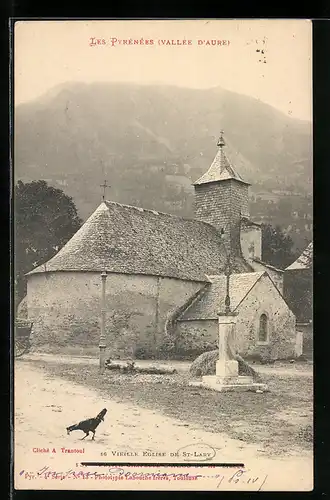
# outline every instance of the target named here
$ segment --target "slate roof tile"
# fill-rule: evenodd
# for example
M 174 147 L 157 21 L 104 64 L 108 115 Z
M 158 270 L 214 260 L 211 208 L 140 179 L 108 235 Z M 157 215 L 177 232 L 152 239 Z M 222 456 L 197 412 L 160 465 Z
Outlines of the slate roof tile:
M 218 313 L 225 311 L 226 279 L 226 275 L 217 275 L 215 276 L 208 276 L 210 282 L 205 291 L 200 294 L 200 298 L 193 302 L 193 304 L 184 311 L 178 319 L 178 321 L 216 319 L 218 318 Z M 251 272 L 249 273 L 244 273 L 232 274 L 230 277 L 230 305 L 231 311 L 235 311 L 240 303 L 255 284 L 265 273 L 263 272 Z
M 198 185 L 217 181 L 221 181 L 233 179 L 249 185 L 249 183 L 245 182 L 242 178 L 230 163 L 227 157 L 220 147 L 211 165 L 205 174 L 202 175 L 199 179 L 194 182 L 194 185 Z
M 219 274 L 225 268 L 225 256 L 223 243 L 219 234 L 213 226 L 203 222 L 113 202 L 104 201 L 62 249 L 49 261 L 33 270 L 29 274 L 41 273 L 47 271 L 103 271 L 132 274 L 152 275 L 207 282 L 206 274 Z M 249 268 L 243 259 L 235 258 L 234 272 L 248 271 Z
M 308 246 L 298 258 L 298 259 L 285 269 L 288 270 L 311 269 L 313 262 L 313 242 L 311 242 Z

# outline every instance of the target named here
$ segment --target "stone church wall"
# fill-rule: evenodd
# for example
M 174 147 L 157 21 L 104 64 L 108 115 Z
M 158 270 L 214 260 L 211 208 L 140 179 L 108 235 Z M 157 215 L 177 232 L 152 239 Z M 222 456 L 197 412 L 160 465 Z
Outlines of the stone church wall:
M 267 276 L 263 276 L 252 289 L 246 298 L 241 304 L 238 309 L 239 314 L 237 324 L 237 348 L 242 355 L 251 358 L 270 359 L 270 360 L 291 358 L 295 356 L 296 330 L 296 318 L 287 305 Z M 259 322 L 261 314 L 266 314 L 268 321 L 268 327 L 269 333 L 267 342 L 263 343 L 258 341 Z
M 157 356 L 164 343 L 167 319 L 195 293 L 202 287 L 202 283 L 174 279 L 140 275 L 108 274 L 106 285 L 106 330 L 109 356 L 133 356 L 137 354 L 146 357 Z M 99 273 L 69 272 L 38 273 L 29 277 L 27 298 L 29 319 L 34 320 L 33 337 L 35 348 L 42 349 L 45 345 L 49 351 L 53 347 L 62 347 L 65 351 L 65 346 L 97 346 L 99 341 L 101 306 L 101 278 Z
M 243 257 L 248 261 L 255 258 L 261 259 L 262 251 L 262 238 L 261 229 L 255 226 L 241 227 L 240 234 L 240 241 L 242 252 Z
M 237 309 L 238 315 L 236 329 L 236 346 L 239 353 L 245 358 L 267 360 L 283 359 L 295 357 L 295 346 L 296 340 L 295 317 L 267 277 L 262 277 L 252 289 Z M 193 351 L 197 355 L 216 348 L 218 341 L 218 331 L 217 320 L 184 321 L 178 321 L 176 332 L 178 351 L 189 353 Z M 269 336 L 266 342 L 258 342 L 259 322 L 260 317 L 263 313 L 267 315 Z
M 178 357 L 189 358 L 193 359 L 204 352 L 213 350 L 218 347 L 218 320 L 201 320 L 177 321 L 175 355 Z

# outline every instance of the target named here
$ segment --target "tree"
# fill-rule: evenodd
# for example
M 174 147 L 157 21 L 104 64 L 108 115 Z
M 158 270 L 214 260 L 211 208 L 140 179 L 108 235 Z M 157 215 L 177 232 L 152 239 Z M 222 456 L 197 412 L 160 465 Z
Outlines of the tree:
M 284 269 L 289 265 L 297 258 L 297 254 L 292 250 L 293 242 L 290 236 L 286 235 L 279 225 L 274 228 L 271 224 L 262 224 L 262 255 L 263 261 L 278 268 Z
M 78 215 L 73 199 L 65 194 L 62 190 L 51 187 L 43 180 L 29 182 L 28 184 L 18 180 L 14 193 L 14 248 L 15 260 L 14 264 L 16 305 L 26 295 L 26 281 L 25 274 L 41 264 L 47 261 L 57 253 L 81 226 L 82 221 Z

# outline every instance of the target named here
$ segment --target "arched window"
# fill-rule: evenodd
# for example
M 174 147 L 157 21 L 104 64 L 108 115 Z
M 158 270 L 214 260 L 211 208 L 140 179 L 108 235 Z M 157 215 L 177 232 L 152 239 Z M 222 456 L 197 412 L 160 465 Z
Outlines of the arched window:
M 268 340 L 268 319 L 266 314 L 262 314 L 260 317 L 259 322 L 259 331 L 258 340 L 261 342 L 267 342 Z

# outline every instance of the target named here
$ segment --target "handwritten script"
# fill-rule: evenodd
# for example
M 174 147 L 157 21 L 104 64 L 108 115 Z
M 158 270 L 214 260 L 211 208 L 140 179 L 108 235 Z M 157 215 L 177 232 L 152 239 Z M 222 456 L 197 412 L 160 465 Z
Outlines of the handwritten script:
M 235 487 L 244 485 L 248 489 L 257 489 L 259 492 L 267 480 L 267 475 L 253 475 L 250 471 L 242 469 L 235 471 L 222 471 L 219 473 L 210 473 L 209 469 L 206 473 L 200 473 L 196 474 L 188 472 L 179 473 L 169 472 L 153 472 L 141 470 L 132 470 L 139 467 L 130 467 L 129 469 L 119 466 L 113 467 L 101 472 L 97 470 L 90 471 L 75 469 L 69 469 L 65 471 L 58 471 L 46 465 L 34 472 L 23 470 L 18 474 L 26 480 L 65 480 L 122 481 L 128 480 L 133 481 L 198 481 L 207 479 L 213 480 L 215 489 L 225 489 L 227 485 L 231 485 L 231 489 Z M 210 468 L 214 467 L 210 464 Z

